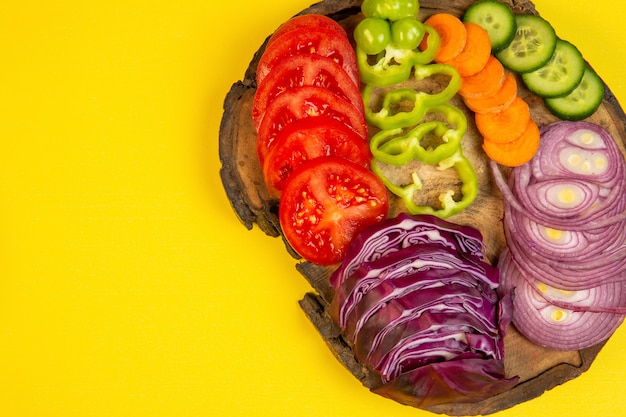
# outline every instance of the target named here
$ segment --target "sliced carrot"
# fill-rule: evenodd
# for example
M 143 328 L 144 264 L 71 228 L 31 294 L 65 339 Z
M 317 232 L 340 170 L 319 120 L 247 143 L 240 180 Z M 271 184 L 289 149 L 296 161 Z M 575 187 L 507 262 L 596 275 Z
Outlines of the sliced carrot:
M 467 38 L 466 27 L 460 19 L 453 15 L 446 13 L 437 13 L 426 19 L 424 23 L 432 27 L 439 35 L 441 39 L 440 47 L 435 56 L 434 61 L 439 63 L 453 59 L 462 52 L 465 46 Z
M 463 97 L 474 98 L 482 98 L 494 95 L 501 88 L 505 78 L 505 74 L 504 67 L 498 59 L 491 55 L 483 69 L 476 74 L 471 76 L 462 77 L 462 84 L 458 93 Z
M 454 66 L 462 77 L 470 76 L 476 74 L 484 68 L 491 54 L 491 44 L 489 36 L 486 30 L 477 24 L 465 21 L 464 25 L 466 30 L 467 36 L 466 42 L 462 52 L 450 60 L 443 62 L 445 63 Z
M 525 130 L 530 119 L 530 110 L 528 105 L 521 97 L 516 97 L 511 104 L 511 105 L 499 112 L 493 113 L 479 113 L 475 115 L 475 121 L 479 132 L 486 138 L 495 143 L 504 143 L 512 141 L 519 137 Z
M 536 153 L 539 147 L 540 141 L 540 131 L 536 123 L 530 119 L 525 130 L 519 137 L 512 141 L 507 143 L 496 143 L 486 138 L 483 143 L 483 148 L 489 158 L 502 165 L 513 167 L 522 165 L 530 161 Z
M 517 82 L 515 77 L 512 73 L 507 72 L 503 83 L 500 89 L 493 95 L 477 98 L 473 98 L 467 97 L 462 99 L 468 108 L 476 113 L 493 113 L 501 111 L 510 105 L 517 96 Z

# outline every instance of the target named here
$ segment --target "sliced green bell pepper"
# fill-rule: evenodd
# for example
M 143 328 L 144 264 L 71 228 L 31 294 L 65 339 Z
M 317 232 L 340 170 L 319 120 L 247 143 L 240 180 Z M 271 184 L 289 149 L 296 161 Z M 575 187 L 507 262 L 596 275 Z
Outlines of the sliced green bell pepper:
M 437 32 L 431 27 L 416 20 L 411 21 L 405 20 L 396 22 L 391 26 L 388 21 L 377 18 L 366 18 L 357 25 L 354 32 L 356 44 L 356 57 L 362 83 L 385 87 L 401 83 L 409 78 L 415 66 L 432 62 L 439 48 L 441 40 Z M 419 45 L 427 33 L 426 48 L 422 50 Z M 416 48 L 409 49 L 409 47 L 416 44 Z
M 401 1 L 395 0 L 364 0 L 362 3 L 361 9 L 365 16 L 370 17 L 377 17 L 393 21 L 408 17 L 416 18 L 419 11 L 419 2 L 416 0 L 405 0 Z
M 459 74 L 455 68 L 446 64 L 415 65 L 415 79 L 419 81 L 438 74 L 446 75 L 450 77 L 448 84 L 442 91 L 432 94 L 406 87 L 399 88 L 388 91 L 384 96 L 383 101 L 378 111 L 372 110 L 372 94 L 377 87 L 367 83 L 362 92 L 365 109 L 365 115 L 368 122 L 384 130 L 415 125 L 421 121 L 426 113 L 432 108 L 448 102 L 459 90 L 462 82 Z M 402 111 L 402 107 L 406 107 L 406 103 L 410 103 L 408 110 Z
M 478 184 L 475 172 L 470 162 L 462 153 L 459 147 L 457 152 L 439 162 L 437 169 L 443 170 L 448 169 L 455 169 L 459 178 L 462 182 L 461 191 L 462 196 L 459 201 L 454 200 L 454 190 L 446 190 L 438 196 L 441 203 L 441 208 L 435 208 L 430 206 L 420 205 L 416 204 L 414 197 L 423 187 L 421 180 L 416 172 L 412 172 L 412 182 L 407 185 L 403 186 L 396 185 L 388 178 L 383 173 L 378 160 L 373 160 L 371 167 L 372 171 L 378 176 L 390 191 L 401 198 L 409 212 L 413 214 L 428 214 L 437 216 L 441 218 L 447 218 L 462 211 L 470 205 L 475 199 L 478 193 Z
M 436 164 L 453 155 L 461 147 L 461 140 L 467 129 L 467 120 L 463 112 L 453 105 L 445 103 L 428 109 L 426 113 L 437 113 L 445 118 L 445 122 L 439 120 L 421 123 L 405 134 L 402 128 L 382 130 L 371 138 L 370 147 L 374 158 L 385 163 L 398 166 L 406 164 L 415 158 L 427 164 Z M 425 148 L 422 144 L 427 135 L 435 136 L 441 141 L 437 146 Z

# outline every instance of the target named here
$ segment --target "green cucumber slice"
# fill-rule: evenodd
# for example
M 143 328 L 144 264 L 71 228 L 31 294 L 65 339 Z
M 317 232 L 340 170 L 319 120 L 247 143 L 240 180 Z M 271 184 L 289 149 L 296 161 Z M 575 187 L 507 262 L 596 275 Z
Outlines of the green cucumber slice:
M 486 30 L 490 38 L 492 49 L 492 53 L 496 53 L 508 46 L 515 36 L 517 27 L 514 13 L 506 4 L 493 0 L 482 0 L 475 3 L 467 9 L 463 17 L 463 21 L 477 24 Z
M 555 50 L 550 60 L 542 67 L 532 72 L 522 74 L 522 79 L 529 90 L 544 98 L 562 97 L 570 93 L 579 85 L 585 71 L 586 65 L 582 55 L 578 49 L 569 42 L 559 39 L 557 41 Z
M 581 120 L 590 116 L 595 112 L 602 102 L 604 95 L 604 83 L 596 73 L 590 68 L 586 66 L 581 82 L 571 93 L 563 97 L 543 99 L 547 108 L 556 116 L 564 120 L 574 121 Z
M 552 56 L 556 46 L 557 37 L 555 31 L 549 22 L 539 16 L 522 14 L 515 16 L 516 24 L 516 30 L 515 37 L 506 48 L 495 55 L 504 66 L 513 71 L 520 73 L 524 73 L 534 71 L 540 68 L 548 62 Z

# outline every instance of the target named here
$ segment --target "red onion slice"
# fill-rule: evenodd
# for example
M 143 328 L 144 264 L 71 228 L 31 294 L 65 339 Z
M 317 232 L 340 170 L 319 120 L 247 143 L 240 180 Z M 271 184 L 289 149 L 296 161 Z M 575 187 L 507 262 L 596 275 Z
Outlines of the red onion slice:
M 537 294 L 525 279 L 518 279 L 515 285 L 515 295 L 513 299 L 514 309 L 513 323 L 520 332 L 537 345 L 556 350 L 577 350 L 596 345 L 608 339 L 623 321 L 625 315 L 602 312 L 575 311 L 556 306 Z
M 626 181 L 624 157 L 608 132 L 601 127 L 587 122 L 557 122 L 541 129 L 541 145 L 535 157 L 528 164 L 512 169 L 507 180 L 494 162 L 491 166 L 496 183 L 503 195 L 504 217 L 503 225 L 507 246 L 500 256 L 501 286 L 498 290 L 501 296 L 514 291 L 514 309 L 513 322 L 521 333 L 537 344 L 556 349 L 583 349 L 607 339 L 623 320 L 626 313 Z

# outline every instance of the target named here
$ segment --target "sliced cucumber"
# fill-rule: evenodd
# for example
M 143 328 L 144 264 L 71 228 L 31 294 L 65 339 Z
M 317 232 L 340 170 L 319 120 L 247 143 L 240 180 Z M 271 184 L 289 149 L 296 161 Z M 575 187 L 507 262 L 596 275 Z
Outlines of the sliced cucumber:
M 557 37 L 555 31 L 549 22 L 539 16 L 533 15 L 520 14 L 515 16 L 516 24 L 516 30 L 515 37 L 506 48 L 495 55 L 504 66 L 513 71 L 520 73 L 524 73 L 534 71 L 542 67 L 549 61 L 552 56 L 556 46 Z
M 604 84 L 598 75 L 590 68 L 586 66 L 582 79 L 578 86 L 569 94 L 563 97 L 544 99 L 546 106 L 553 114 L 561 119 L 573 121 L 581 120 L 593 114 L 601 104 L 604 96 Z
M 570 93 L 579 85 L 585 71 L 586 65 L 582 55 L 578 49 L 569 42 L 559 39 L 557 41 L 555 50 L 551 58 L 546 65 L 532 72 L 522 74 L 522 79 L 529 90 L 544 98 L 562 97 Z
M 507 47 L 514 38 L 516 33 L 516 23 L 515 16 L 511 9 L 506 4 L 493 0 L 482 0 L 475 3 L 467 9 L 463 17 L 463 21 L 477 24 L 486 30 L 490 38 L 492 49 L 492 53 L 496 53 Z

